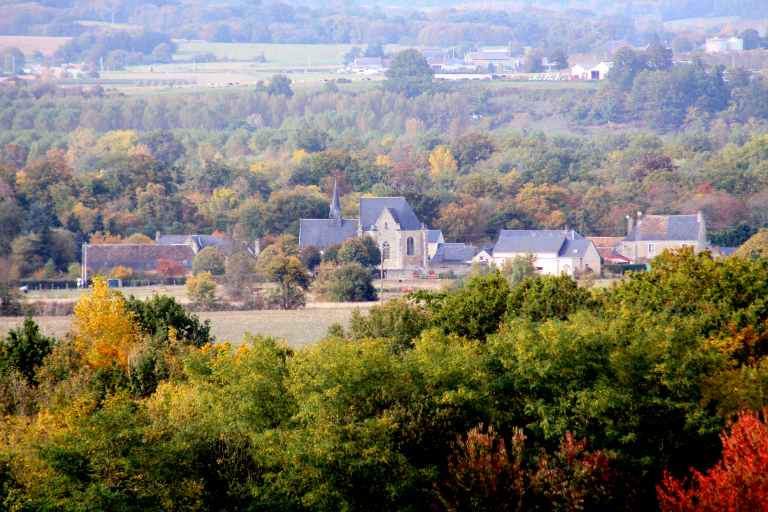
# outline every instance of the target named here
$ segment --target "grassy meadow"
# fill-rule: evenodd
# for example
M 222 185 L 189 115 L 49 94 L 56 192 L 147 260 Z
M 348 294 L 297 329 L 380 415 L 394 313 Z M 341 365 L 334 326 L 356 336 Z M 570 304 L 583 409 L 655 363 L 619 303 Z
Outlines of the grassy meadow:
M 309 307 L 305 309 L 289 311 L 275 310 L 223 312 L 209 312 L 197 313 L 202 319 L 211 321 L 213 333 L 219 342 L 229 342 L 235 345 L 240 344 L 247 333 L 270 336 L 285 340 L 293 347 L 299 347 L 316 342 L 324 337 L 329 327 L 335 323 L 346 325 L 355 309 L 364 309 L 371 305 L 367 304 L 343 304 L 330 307 Z M 72 316 L 42 316 L 34 318 L 45 334 L 61 337 L 69 332 Z M 8 330 L 19 326 L 25 320 L 20 317 L 0 317 L 0 335 L 5 335 Z
M 202 41 L 188 41 L 180 40 L 176 42 L 178 50 L 174 56 L 175 60 L 189 61 L 197 55 L 208 53 L 215 55 L 218 60 L 239 61 L 251 61 L 262 56 L 267 60 L 266 66 L 282 68 L 300 68 L 337 67 L 342 64 L 344 55 L 354 45 L 336 44 L 282 44 L 260 43 L 218 43 Z

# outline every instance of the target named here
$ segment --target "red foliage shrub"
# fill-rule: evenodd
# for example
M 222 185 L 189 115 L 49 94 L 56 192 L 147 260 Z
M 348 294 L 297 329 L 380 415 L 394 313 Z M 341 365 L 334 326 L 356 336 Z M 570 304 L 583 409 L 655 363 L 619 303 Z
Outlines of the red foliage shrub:
M 689 482 L 685 479 L 679 481 L 666 471 L 662 482 L 656 489 L 662 511 L 685 512 L 689 511 L 708 512 L 755 512 L 768 511 L 768 425 L 753 412 L 746 411 L 741 413 L 729 433 L 724 431 L 720 436 L 723 444 L 723 453 L 721 461 L 704 473 L 693 470 Z M 763 410 L 764 419 L 768 410 Z
M 167 277 L 175 277 L 184 276 L 187 272 L 183 265 L 176 261 L 168 259 L 160 258 L 157 262 L 156 270 L 158 274 Z
M 465 438 L 460 437 L 455 444 L 453 452 L 448 461 L 447 477 L 439 491 L 440 502 L 435 508 L 440 510 L 455 511 L 465 510 L 516 511 L 540 509 L 551 510 L 590 510 L 610 502 L 616 476 L 609 466 L 609 457 L 601 451 L 587 452 L 585 442 L 576 441 L 571 433 L 567 433 L 557 453 L 551 454 L 541 450 L 526 458 L 525 435 L 519 430 L 515 430 L 512 436 L 509 453 L 505 441 L 489 426 L 486 432 L 482 432 L 484 426 L 480 425 L 468 432 Z

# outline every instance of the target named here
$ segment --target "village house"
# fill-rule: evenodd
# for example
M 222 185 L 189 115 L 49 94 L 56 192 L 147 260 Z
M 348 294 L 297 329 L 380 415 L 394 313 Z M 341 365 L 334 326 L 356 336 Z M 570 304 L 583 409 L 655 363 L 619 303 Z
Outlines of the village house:
M 435 256 L 430 259 L 429 266 L 430 272 L 436 274 L 448 274 L 463 275 L 469 273 L 473 264 L 475 263 L 474 258 L 478 251 L 476 247 L 469 244 L 461 243 L 443 243 L 438 246 Z
M 604 80 L 607 76 L 613 66 L 613 62 L 600 62 L 592 66 L 583 64 L 577 64 L 571 67 L 570 75 L 573 79 L 582 80 Z
M 601 258 L 603 264 L 617 264 L 619 265 L 631 263 L 628 257 L 621 255 L 618 250 L 623 238 L 624 237 L 587 237 L 595 246 Z
M 563 274 L 571 276 L 592 272 L 599 275 L 601 271 L 601 258 L 593 243 L 573 230 L 502 230 L 493 249 L 493 260 L 497 266 L 502 267 L 517 257 L 532 256 L 534 266 L 539 273 L 547 275 L 559 275 Z
M 705 53 L 712 54 L 744 51 L 744 41 L 742 38 L 734 37 L 714 37 L 706 39 L 704 48 Z
M 707 237 L 705 217 L 701 211 L 695 214 L 677 215 L 643 215 L 639 212 L 637 217 L 627 216 L 627 234 L 622 240 L 618 247 L 618 252 L 627 258 L 633 263 L 642 263 L 650 260 L 667 250 L 675 250 L 691 246 L 696 253 L 707 250 L 710 246 Z
M 144 276 L 157 275 L 161 264 L 170 264 L 180 272 L 176 277 L 181 277 L 191 272 L 194 258 L 200 251 L 207 247 L 216 247 L 225 257 L 240 249 L 244 250 L 254 256 L 258 254 L 258 242 L 251 247 L 240 244 L 225 236 L 191 234 L 189 235 L 164 235 L 158 232 L 153 243 L 138 244 L 132 243 L 82 244 L 82 273 L 81 278 L 83 282 L 96 275 L 108 275 L 117 267 L 129 268 L 135 276 Z

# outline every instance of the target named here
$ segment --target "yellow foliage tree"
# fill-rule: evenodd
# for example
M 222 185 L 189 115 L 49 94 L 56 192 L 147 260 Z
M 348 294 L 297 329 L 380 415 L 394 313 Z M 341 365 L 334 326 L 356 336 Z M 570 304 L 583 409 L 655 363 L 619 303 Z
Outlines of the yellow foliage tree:
M 447 146 L 441 145 L 435 148 L 431 153 L 429 157 L 430 171 L 433 178 L 442 179 L 451 179 L 456 177 L 458 172 L 458 165 L 450 149 Z
M 127 279 L 133 275 L 132 269 L 124 266 L 119 265 L 111 269 L 110 275 L 112 278 L 119 279 Z
M 134 154 L 138 140 L 138 136 L 136 132 L 131 130 L 115 130 L 107 133 L 99 138 L 95 147 L 97 154 L 104 155 L 112 154 L 129 155 Z
M 390 168 L 393 166 L 393 162 L 391 158 L 387 155 L 378 155 L 376 158 L 375 163 L 377 166 L 386 168 Z
M 120 293 L 109 289 L 106 279 L 96 278 L 91 292 L 80 299 L 74 308 L 73 331 L 76 348 L 90 365 L 97 368 L 115 365 L 127 370 L 129 357 L 136 349 L 141 340 L 139 329 L 135 323 L 131 312 L 127 310 L 124 299 Z
M 298 164 L 302 162 L 307 156 L 309 156 L 308 152 L 303 149 L 297 149 L 293 151 L 292 157 L 292 161 L 293 163 Z

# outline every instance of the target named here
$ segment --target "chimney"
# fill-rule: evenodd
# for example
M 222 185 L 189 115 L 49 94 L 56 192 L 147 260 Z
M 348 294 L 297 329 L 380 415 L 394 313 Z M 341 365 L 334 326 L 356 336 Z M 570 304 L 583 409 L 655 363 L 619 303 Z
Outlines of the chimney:
M 631 236 L 634 228 L 634 218 L 630 215 L 626 215 L 627 225 L 627 236 Z
M 708 245 L 707 241 L 706 222 L 702 211 L 700 210 L 697 212 L 698 230 L 697 250 L 702 251 L 706 250 Z
M 160 239 L 161 233 L 158 229 L 155 234 L 155 241 L 159 241 Z

